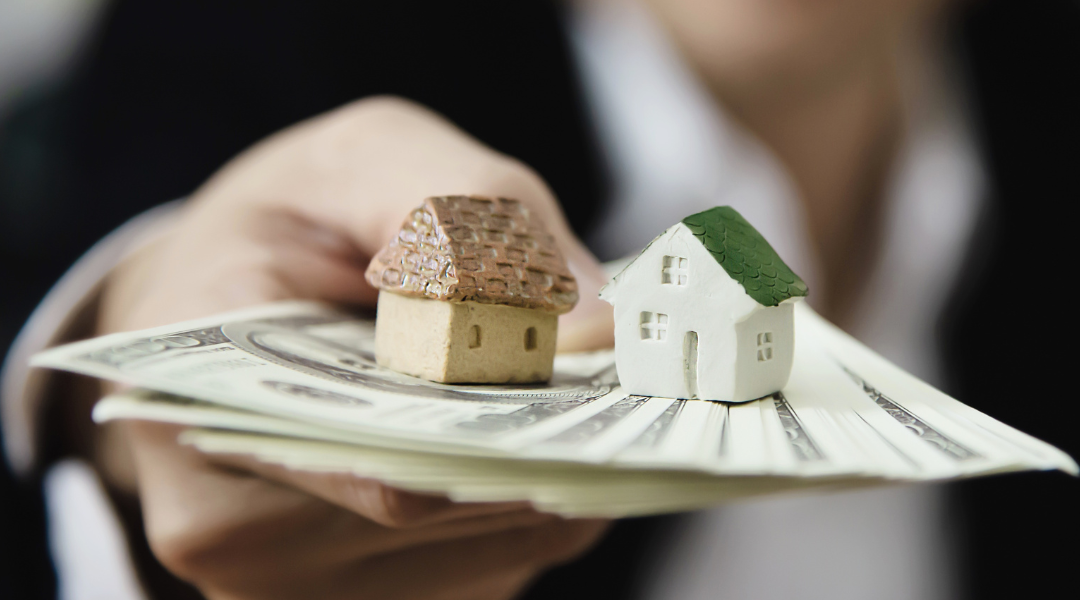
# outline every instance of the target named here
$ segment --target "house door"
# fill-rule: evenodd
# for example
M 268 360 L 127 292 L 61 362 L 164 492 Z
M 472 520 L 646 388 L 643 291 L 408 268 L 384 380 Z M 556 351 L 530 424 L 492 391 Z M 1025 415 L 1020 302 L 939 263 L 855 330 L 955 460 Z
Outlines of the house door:
M 684 335 L 683 350 L 683 367 L 687 397 L 691 399 L 698 399 L 698 333 L 693 331 L 689 331 Z

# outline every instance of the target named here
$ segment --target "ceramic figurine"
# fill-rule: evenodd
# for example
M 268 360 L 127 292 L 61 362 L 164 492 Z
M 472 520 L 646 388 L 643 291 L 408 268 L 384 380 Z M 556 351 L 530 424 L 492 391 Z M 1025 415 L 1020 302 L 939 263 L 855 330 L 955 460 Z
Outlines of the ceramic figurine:
M 367 281 L 380 290 L 376 321 L 376 358 L 379 365 L 404 373 L 443 383 L 522 383 L 547 381 L 551 376 L 557 329 L 557 315 L 571 310 L 578 298 L 576 283 L 554 241 L 540 222 L 517 200 L 471 196 L 430 197 L 409 216 L 394 239 L 375 256 L 366 272 Z
M 690 215 L 652 241 L 641 254 L 601 290 L 601 298 L 614 305 L 617 373 L 624 389 L 633 394 L 676 398 L 742 402 L 763 397 L 781 390 L 789 377 L 794 351 L 793 305 L 808 293 L 805 283 L 788 268 L 760 233 L 732 208 L 723 206 Z

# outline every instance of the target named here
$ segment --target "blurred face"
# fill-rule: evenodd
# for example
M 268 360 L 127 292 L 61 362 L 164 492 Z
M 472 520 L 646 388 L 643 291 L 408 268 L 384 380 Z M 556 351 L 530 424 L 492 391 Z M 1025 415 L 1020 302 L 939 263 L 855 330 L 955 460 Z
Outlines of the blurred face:
M 644 0 L 690 59 L 706 78 L 728 86 L 768 85 L 779 82 L 810 81 L 841 72 L 889 42 L 897 39 L 915 23 L 921 22 L 950 0 Z

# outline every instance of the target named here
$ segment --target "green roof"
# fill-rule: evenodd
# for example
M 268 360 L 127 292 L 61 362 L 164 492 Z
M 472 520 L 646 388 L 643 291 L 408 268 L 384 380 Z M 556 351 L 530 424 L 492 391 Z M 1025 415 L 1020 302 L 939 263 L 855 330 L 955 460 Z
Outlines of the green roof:
M 682 221 L 715 259 L 735 281 L 741 284 L 751 298 L 765 306 L 775 306 L 791 297 L 806 296 L 808 292 L 806 284 L 784 263 L 776 252 L 760 233 L 736 211 L 728 206 L 719 206 L 687 217 Z

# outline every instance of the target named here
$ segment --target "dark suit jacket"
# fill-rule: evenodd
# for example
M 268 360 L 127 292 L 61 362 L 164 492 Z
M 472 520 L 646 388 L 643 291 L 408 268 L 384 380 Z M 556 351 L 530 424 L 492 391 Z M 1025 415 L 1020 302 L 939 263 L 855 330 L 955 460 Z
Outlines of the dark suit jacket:
M 69 79 L 29 95 L 0 128 L 0 265 L 3 277 L 0 347 L 4 346 L 50 285 L 79 254 L 126 219 L 159 202 L 188 194 L 235 153 L 277 129 L 363 96 L 391 92 L 431 106 L 486 143 L 535 167 L 557 193 L 575 229 L 586 233 L 606 196 L 606 170 L 584 108 L 558 5 L 548 2 L 394 0 L 390 2 L 192 0 L 118 1 L 111 5 L 91 48 Z M 1079 95 L 1070 87 L 1080 61 L 1078 4 L 1049 0 L 992 0 L 964 13 L 954 25 L 956 49 L 965 67 L 995 193 L 942 329 L 949 351 L 954 396 L 1077 455 L 1077 403 L 1065 377 L 1074 356 L 1071 328 L 1066 328 L 1072 231 L 1065 204 L 1080 199 L 1076 176 Z M 965 577 L 974 598 L 1048 594 L 1065 581 L 1077 552 L 1060 551 L 1080 533 L 1078 484 L 1062 475 L 1009 476 L 953 486 L 953 517 L 964 543 Z M 679 522 L 671 518 L 625 521 L 591 556 L 543 577 L 528 597 L 630 598 L 642 568 Z M 9 553 L 0 563 L 0 597 L 49 596 L 53 586 L 43 539 L 44 520 L 34 482 L 17 487 L 6 475 L 0 482 L 0 547 Z M 146 551 L 144 538 L 131 539 L 155 588 L 170 578 Z M 139 521 L 134 509 L 124 511 L 128 520 Z

